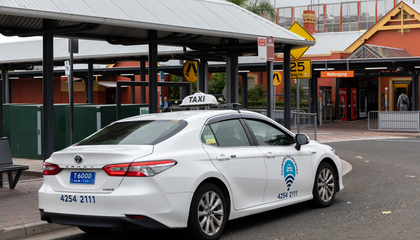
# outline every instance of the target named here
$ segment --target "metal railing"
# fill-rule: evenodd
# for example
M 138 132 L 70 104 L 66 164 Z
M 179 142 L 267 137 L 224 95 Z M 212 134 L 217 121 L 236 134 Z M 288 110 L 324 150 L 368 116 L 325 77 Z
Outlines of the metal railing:
M 420 132 L 420 111 L 370 111 L 368 114 L 368 129 L 376 131 L 411 131 Z
M 297 111 L 291 111 L 291 128 L 296 130 L 299 133 L 303 133 L 307 135 L 315 140 L 317 140 L 317 114 L 315 113 L 306 113 L 303 111 L 299 111 L 299 114 L 297 114 Z M 275 121 L 283 125 L 284 125 L 284 111 L 282 110 L 275 110 L 273 111 L 274 119 Z M 266 116 L 267 114 L 267 110 L 263 109 L 247 109 L 247 110 L 256 112 L 262 114 Z M 303 132 L 300 132 L 302 128 Z

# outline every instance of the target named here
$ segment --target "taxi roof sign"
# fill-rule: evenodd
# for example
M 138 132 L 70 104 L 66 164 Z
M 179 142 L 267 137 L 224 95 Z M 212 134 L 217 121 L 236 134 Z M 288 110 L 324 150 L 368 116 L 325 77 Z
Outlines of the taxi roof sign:
M 306 31 L 306 29 L 301 26 L 298 22 L 294 22 L 289 28 L 288 30 L 306 39 L 311 41 L 315 41 L 315 39 L 310 33 Z M 291 54 L 295 60 L 298 60 L 309 48 L 309 46 L 301 48 L 291 50 Z
M 204 106 L 217 105 L 219 104 L 217 100 L 213 95 L 207 94 L 201 92 L 197 92 L 197 93 L 188 96 L 184 98 L 182 102 L 179 106 L 183 107 L 187 107 Z

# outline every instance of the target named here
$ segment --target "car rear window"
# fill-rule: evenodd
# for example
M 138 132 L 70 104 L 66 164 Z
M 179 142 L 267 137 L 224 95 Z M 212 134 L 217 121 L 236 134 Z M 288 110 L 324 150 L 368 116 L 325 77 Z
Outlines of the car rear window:
M 173 136 L 183 129 L 187 125 L 187 121 L 177 120 L 155 120 L 153 121 L 145 121 L 123 122 L 113 124 L 104 128 L 93 135 L 79 142 L 78 145 L 154 145 L 167 139 Z

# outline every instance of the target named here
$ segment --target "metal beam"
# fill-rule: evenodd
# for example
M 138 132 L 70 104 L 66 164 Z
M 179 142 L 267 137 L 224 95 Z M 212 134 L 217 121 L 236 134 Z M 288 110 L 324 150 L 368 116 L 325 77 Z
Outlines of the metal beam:
M 198 64 L 198 75 L 197 90 L 198 90 L 204 93 L 208 93 L 208 63 L 206 59 L 200 59 L 200 60 Z
M 291 130 L 291 123 L 290 119 L 291 115 L 291 75 L 290 63 L 291 65 L 290 56 L 290 50 L 291 50 L 290 46 L 285 46 L 284 51 L 283 71 L 284 75 L 284 125 L 287 129 Z
M 228 52 L 228 56 L 226 59 L 226 80 L 227 100 L 226 98 L 227 103 L 234 103 L 238 102 L 238 56 L 234 49 L 230 49 Z
M 135 86 L 131 86 L 131 104 L 135 104 Z M 135 82 L 135 75 L 131 76 L 130 77 L 131 81 L 134 82 Z
M 240 74 L 241 76 L 241 107 L 244 109 L 248 108 L 247 104 L 248 98 L 247 100 L 248 85 L 248 81 L 247 72 L 244 72 Z
M 274 119 L 273 108 L 273 62 L 271 61 L 267 61 L 266 66 L 266 75 L 267 87 L 266 85 L 267 91 L 267 117 Z
M 158 69 L 157 65 L 158 63 L 158 44 L 156 43 L 149 43 L 149 76 L 149 113 L 158 113 L 158 102 L 157 100 L 158 96 L 157 91 L 157 87 L 158 77 L 157 79 Z M 157 31 L 155 30 L 149 30 L 148 32 L 150 40 L 151 39 L 156 39 L 157 37 Z
M 140 64 L 140 79 L 142 82 L 146 82 L 146 70 L 145 61 L 141 61 Z M 140 98 L 140 103 L 145 104 L 146 102 L 146 88 L 145 86 L 141 86 L 140 94 L 141 100 Z
M 419 76 L 415 69 L 412 72 L 412 85 L 411 83 L 412 92 L 411 97 L 412 95 L 411 110 L 412 111 L 419 111 Z
M 54 150 L 54 115 L 53 111 L 54 103 L 54 89 L 53 82 L 54 84 L 53 65 L 53 33 L 49 32 L 43 34 L 43 78 L 42 82 L 43 88 L 43 159 L 45 160 L 50 157 Z M 43 28 L 45 29 L 54 28 L 54 21 L 49 19 L 43 19 Z
M 93 75 L 93 63 L 88 63 L 88 71 L 87 88 L 84 90 L 87 91 L 87 103 L 93 104 L 94 102 L 94 97 L 93 80 L 94 82 Z
M 0 80 L 0 137 L 4 137 L 3 134 L 3 121 L 4 123 L 3 118 L 3 80 Z M 4 176 L 1 176 L 1 177 L 2 178 Z M 3 174 L 0 174 L 1 175 Z

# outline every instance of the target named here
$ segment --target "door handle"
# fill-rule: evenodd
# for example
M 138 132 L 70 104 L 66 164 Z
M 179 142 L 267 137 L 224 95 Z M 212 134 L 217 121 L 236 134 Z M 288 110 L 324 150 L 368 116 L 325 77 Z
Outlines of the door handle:
M 266 158 L 275 158 L 276 156 L 277 155 L 271 152 L 269 152 L 264 155 Z
M 229 160 L 230 158 L 230 157 L 223 154 L 221 154 L 221 155 L 216 157 L 217 160 Z

